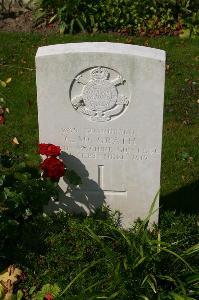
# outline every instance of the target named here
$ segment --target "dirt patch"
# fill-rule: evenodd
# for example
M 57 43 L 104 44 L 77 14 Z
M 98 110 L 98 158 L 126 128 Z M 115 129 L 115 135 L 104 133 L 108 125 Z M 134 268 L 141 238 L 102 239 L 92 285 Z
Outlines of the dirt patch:
M 33 20 L 33 18 L 32 11 L 25 11 L 17 16 L 9 17 L 0 20 L 0 31 L 13 32 L 31 32 L 50 33 L 55 33 L 59 32 L 59 28 L 58 23 L 49 24 L 45 21 L 38 25 L 37 26 Z

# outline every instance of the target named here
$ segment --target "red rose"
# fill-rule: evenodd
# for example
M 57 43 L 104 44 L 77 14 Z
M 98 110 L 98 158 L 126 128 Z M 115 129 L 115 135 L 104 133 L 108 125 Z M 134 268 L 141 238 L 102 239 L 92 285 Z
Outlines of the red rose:
M 40 144 L 39 145 L 39 154 L 49 156 L 59 156 L 61 152 L 61 150 L 59 146 L 56 146 L 52 144 L 46 144 L 42 143 Z
M 40 165 L 40 167 L 43 171 L 43 176 L 49 178 L 54 181 L 59 181 L 60 177 L 62 177 L 64 174 L 64 166 L 63 162 L 58 159 L 54 157 L 47 157 Z
M 44 300 L 53 300 L 54 299 L 51 293 L 47 293 L 44 297 Z
M 0 125 L 4 124 L 5 120 L 3 115 L 0 115 Z

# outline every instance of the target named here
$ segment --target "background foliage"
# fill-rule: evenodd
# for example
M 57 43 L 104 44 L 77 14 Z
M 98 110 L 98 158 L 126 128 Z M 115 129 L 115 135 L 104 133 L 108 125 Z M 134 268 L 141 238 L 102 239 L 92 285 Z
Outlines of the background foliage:
M 198 33 L 199 15 L 198 9 L 199 5 L 199 0 L 141 0 L 143 1 L 134 0 L 58 0 L 52 1 L 48 0 L 37 0 L 37 11 L 36 15 L 38 19 L 44 16 L 48 15 L 50 23 L 57 18 L 60 23 L 60 32 L 74 32 L 83 31 L 94 32 L 98 31 L 102 32 L 113 31 L 117 31 L 129 34 L 150 35 L 158 35 L 165 34 L 176 35 L 181 32 L 182 27 L 189 28 L 191 32 Z

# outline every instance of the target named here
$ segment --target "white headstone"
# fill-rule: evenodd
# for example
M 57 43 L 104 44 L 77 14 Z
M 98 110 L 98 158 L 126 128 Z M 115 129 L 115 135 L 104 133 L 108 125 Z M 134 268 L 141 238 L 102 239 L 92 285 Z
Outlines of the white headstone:
M 72 212 L 80 213 L 84 212 L 88 213 L 92 212 L 105 202 L 113 210 L 119 210 L 122 214 L 122 221 L 124 226 L 128 226 L 139 217 L 145 217 L 156 194 L 160 187 L 160 176 L 163 112 L 165 65 L 165 51 L 146 47 L 115 43 L 101 42 L 99 43 L 78 43 L 47 46 L 39 48 L 36 57 L 38 110 L 39 122 L 39 137 L 41 143 L 51 143 L 61 146 L 65 165 L 74 170 L 81 176 L 83 183 L 79 187 L 70 189 L 65 182 L 64 178 L 60 180 L 60 203 L 51 203 L 51 209 L 58 210 L 59 208 Z M 153 216 L 153 220 L 157 221 L 158 213 Z

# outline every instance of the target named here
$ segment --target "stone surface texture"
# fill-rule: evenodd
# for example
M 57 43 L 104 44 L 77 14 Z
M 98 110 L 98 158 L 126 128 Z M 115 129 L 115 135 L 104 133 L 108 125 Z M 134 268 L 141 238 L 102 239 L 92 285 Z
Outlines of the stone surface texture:
M 55 211 L 62 209 L 77 213 L 90 213 L 105 202 L 113 210 L 119 210 L 122 214 L 122 224 L 127 228 L 138 217 L 142 218 L 146 216 L 153 200 L 160 187 L 161 152 L 165 69 L 165 52 L 162 50 L 139 46 L 115 43 L 101 42 L 97 43 L 78 43 L 47 46 L 39 48 L 36 57 L 36 71 L 39 129 L 40 143 L 52 143 L 62 147 L 62 157 L 66 166 L 76 171 L 82 177 L 82 183 L 78 188 L 68 184 L 65 178 L 60 180 L 60 197 L 59 202 L 52 202 L 48 208 Z M 158 214 L 157 212 L 152 216 L 152 220 L 157 221 Z

